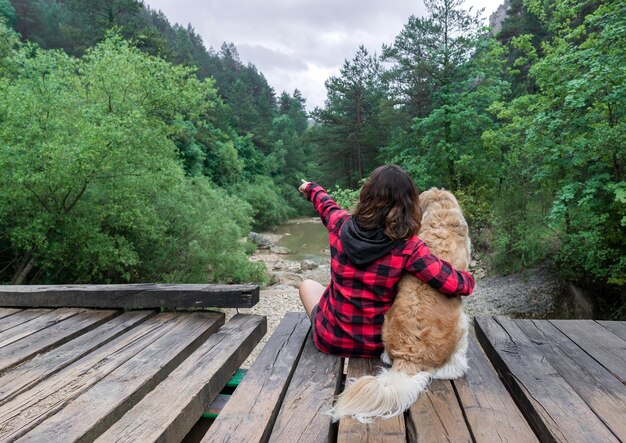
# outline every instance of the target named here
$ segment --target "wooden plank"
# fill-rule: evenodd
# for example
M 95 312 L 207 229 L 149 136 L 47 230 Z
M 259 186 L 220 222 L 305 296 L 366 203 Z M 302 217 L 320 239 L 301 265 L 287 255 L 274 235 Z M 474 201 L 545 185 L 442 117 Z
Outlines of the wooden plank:
M 58 309 L 46 313 L 34 319 L 16 326 L 0 334 L 0 349 L 12 343 L 16 342 L 37 332 L 48 328 L 62 321 L 78 314 L 80 311 L 76 309 Z
M 451 382 L 447 380 L 434 380 L 430 385 L 427 392 L 421 395 L 406 413 L 406 421 L 408 441 L 415 442 L 472 442 L 471 436 L 463 416 L 463 412 L 455 395 Z
M 606 368 L 623 383 L 626 383 L 626 342 L 599 324 L 592 320 L 551 320 L 551 323 L 564 333 L 579 346 Z
M 51 311 L 50 309 L 27 309 L 7 317 L 0 320 L 0 336 L 7 331 L 21 324 L 28 322 L 37 318 Z M 10 336 L 10 333 L 5 335 L 6 336 Z
M 386 420 L 374 420 L 370 423 L 361 423 L 351 417 L 345 417 L 340 420 L 339 424 L 337 440 L 338 443 L 351 443 L 366 442 L 370 443 L 381 442 L 389 443 L 406 441 L 406 431 L 404 415 L 400 415 Z M 385 365 L 378 359 L 355 358 L 349 358 L 346 379 L 357 378 L 366 375 L 376 375 L 379 368 Z
M 176 319 L 174 327 L 158 340 L 152 343 L 81 395 L 74 399 L 63 409 L 34 428 L 19 440 L 23 441 L 39 442 L 62 441 L 91 441 L 105 431 L 142 398 L 156 386 L 216 330 L 224 323 L 224 314 L 199 312 L 181 315 Z
M 553 325 L 546 321 L 534 321 L 526 320 L 516 322 L 520 328 L 534 343 L 542 352 L 550 363 L 614 434 L 622 441 L 626 441 L 626 387 L 614 377 L 601 365 L 573 342 Z
M 228 381 L 234 371 L 245 359 L 266 332 L 266 316 L 237 314 L 203 344 L 162 382 L 119 420 L 97 439 L 98 442 L 179 441 L 187 434 Z
M 272 428 L 310 328 L 310 322 L 305 313 L 287 313 L 259 355 L 224 409 L 217 418 L 202 441 L 207 442 L 257 442 L 266 441 Z
M 108 322 L 51 351 L 41 354 L 4 373 L 0 379 L 0 404 L 4 403 L 9 399 L 33 385 L 54 374 L 83 357 L 89 353 L 125 333 L 154 314 L 154 311 L 135 311 L 122 314 Z
M 572 442 L 584 442 L 593 441 L 614 442 L 618 441 L 615 437 L 594 413 L 550 364 L 548 360 L 534 344 L 513 322 L 505 328 L 500 322 L 504 319 L 489 317 L 475 318 L 477 336 L 482 346 L 492 363 L 503 376 L 518 403 L 541 439 L 547 441 Z
M 218 285 L 196 284 L 121 284 L 119 285 L 53 285 L 49 286 L 7 285 L 0 286 L 0 306 L 11 307 L 75 307 L 98 308 L 139 308 L 214 307 L 249 308 L 259 302 L 259 285 Z
M 8 308 L 0 308 L 0 320 L 5 318 L 14 314 L 22 311 L 22 309 Z
M 332 406 L 333 398 L 339 391 L 342 382 L 343 364 L 343 359 L 338 357 L 322 353 L 315 348 L 311 335 L 306 340 L 304 348 L 284 399 L 270 436 L 269 442 L 298 442 L 299 443 L 333 441 L 336 433 L 336 426 L 332 424 L 330 416 L 326 413 Z
M 177 320 L 180 315 L 175 313 L 166 313 L 154 316 L 124 335 L 91 353 L 61 371 L 37 384 L 3 404 L 0 410 L 0 440 L 12 440 L 20 436 L 63 407 L 76 397 L 112 372 L 145 348 L 170 331 L 175 325 Z
M 67 319 L 12 343 L 0 348 L 0 373 L 35 355 L 61 345 L 108 320 L 117 314 L 117 311 L 109 310 L 107 311 L 96 311 L 82 312 Z
M 523 441 L 529 443 L 538 441 L 532 429 L 510 395 L 487 358 L 473 338 L 470 337 L 468 351 L 469 369 L 465 377 L 452 381 L 471 432 L 475 442 L 480 443 Z
M 600 325 L 607 329 L 615 335 L 619 337 L 626 342 L 626 322 L 622 321 L 597 321 Z

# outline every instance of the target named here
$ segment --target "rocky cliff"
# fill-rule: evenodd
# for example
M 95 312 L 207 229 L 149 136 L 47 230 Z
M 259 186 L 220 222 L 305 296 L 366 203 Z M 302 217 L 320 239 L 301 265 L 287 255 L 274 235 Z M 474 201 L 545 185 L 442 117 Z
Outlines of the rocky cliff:
M 510 0 L 505 0 L 504 3 L 499 6 L 495 12 L 490 15 L 489 20 L 489 26 L 492 30 L 492 35 L 497 35 L 500 30 L 502 26 L 502 22 L 507 18 L 507 12 L 510 7 Z

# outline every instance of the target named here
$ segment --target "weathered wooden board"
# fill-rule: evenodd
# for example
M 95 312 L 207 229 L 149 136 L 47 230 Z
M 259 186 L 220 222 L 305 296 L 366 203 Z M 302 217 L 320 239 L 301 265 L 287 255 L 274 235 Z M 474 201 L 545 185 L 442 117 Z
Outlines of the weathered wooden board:
M 626 386 L 613 376 L 607 370 L 549 322 L 543 321 L 517 320 L 516 323 L 573 389 L 620 440 L 626 441 Z
M 0 321 L 6 317 L 10 316 L 14 314 L 22 311 L 22 309 L 10 308 L 0 308 Z
M 538 441 L 532 429 L 518 408 L 485 355 L 476 343 L 474 338 L 470 338 L 468 350 L 469 369 L 465 377 L 452 382 L 461 404 L 467 422 L 475 442 L 480 443 L 505 442 L 515 442 L 520 441 L 531 443 Z
M 259 442 L 267 440 L 301 352 L 311 324 L 305 313 L 287 313 L 257 358 L 241 383 L 234 392 L 232 397 L 203 438 L 202 442 Z
M 110 310 L 104 311 L 81 312 L 51 326 L 33 333 L 21 339 L 0 348 L 0 373 L 11 367 L 16 365 L 30 357 L 58 346 L 76 337 L 110 319 L 117 314 L 117 311 Z
M 5 372 L 0 378 L 0 405 L 17 394 L 51 376 L 96 349 L 125 333 L 154 314 L 154 311 L 136 311 L 123 314 L 63 345 L 35 357 Z
M 98 438 L 98 442 L 179 441 L 187 434 L 228 381 L 231 375 L 245 359 L 266 332 L 266 318 L 261 316 L 237 314 L 203 344 L 162 382 L 119 420 Z
M 144 322 L 126 334 L 89 354 L 61 371 L 37 384 L 3 404 L 0 408 L 0 440 L 11 440 L 22 435 L 67 404 L 74 398 L 91 387 L 148 346 L 170 331 L 176 324 L 180 315 L 173 313 L 166 313 L 157 315 Z
M 207 307 L 234 307 L 249 308 L 259 302 L 259 285 L 216 285 L 194 284 L 124 284 L 122 285 L 59 285 L 45 286 L 11 285 L 0 286 L 0 306 L 9 307 L 75 307 L 98 308 L 161 308 L 192 307 L 196 308 Z
M 626 341 L 626 322 L 622 321 L 596 321 L 598 323 L 623 340 Z
M 584 442 L 593 441 L 614 442 L 618 441 L 605 425 L 576 393 L 529 338 L 511 321 L 504 318 L 483 317 L 475 319 L 477 337 L 492 363 L 503 376 L 521 408 L 542 440 L 565 442 Z
M 325 414 L 332 406 L 333 398 L 338 392 L 342 383 L 343 359 L 322 353 L 315 348 L 312 337 L 309 335 L 279 412 L 269 440 L 271 442 L 298 442 L 303 443 L 316 442 L 322 442 L 334 439 L 336 428 L 331 422 L 330 416 Z
M 91 441 L 105 431 L 160 382 L 214 332 L 224 321 L 224 314 L 199 312 L 183 315 L 178 318 L 174 327 L 164 336 L 147 346 L 113 372 L 72 401 L 64 408 L 34 428 L 20 439 L 20 441 L 40 442 L 61 441 Z
M 0 337 L 2 337 L 5 332 L 13 328 L 22 324 L 30 321 L 47 313 L 52 311 L 49 309 L 29 309 L 27 310 L 23 310 L 10 316 L 0 319 Z M 10 335 L 10 333 L 4 335 L 5 337 Z
M 582 348 L 624 383 L 626 383 L 626 342 L 593 320 L 550 320 L 554 325 Z
M 447 380 L 434 380 L 430 385 L 427 392 L 421 395 L 406 413 L 406 422 L 408 434 L 408 440 L 412 442 L 471 442 L 471 436 L 464 419 L 462 410 L 455 395 L 451 382 Z
M 383 442 L 387 443 L 402 442 L 406 442 L 406 431 L 404 415 L 400 415 L 386 420 L 381 419 L 372 421 L 371 423 L 361 423 L 351 417 L 345 417 L 340 420 L 339 424 L 337 440 L 338 443 L 354 443 L 365 442 L 370 443 Z M 380 359 L 350 358 L 348 362 L 348 366 L 346 378 L 358 378 L 365 375 L 376 375 L 379 367 L 385 367 Z
M 16 326 L 0 334 L 0 349 L 12 343 L 16 342 L 37 332 L 48 328 L 62 321 L 78 314 L 80 311 L 76 309 L 67 309 L 63 308 L 48 312 L 29 321 Z

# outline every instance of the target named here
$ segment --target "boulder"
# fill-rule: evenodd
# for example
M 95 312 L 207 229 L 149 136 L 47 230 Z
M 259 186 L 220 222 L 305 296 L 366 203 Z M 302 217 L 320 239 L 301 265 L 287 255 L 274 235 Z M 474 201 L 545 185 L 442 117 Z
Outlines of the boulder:
M 302 276 L 298 274 L 290 272 L 277 272 L 272 275 L 278 282 L 278 284 L 285 285 L 285 284 L 297 288 L 303 280 Z
M 279 254 L 290 254 L 291 252 L 288 248 L 280 246 L 272 245 L 271 247 L 270 245 L 270 250 L 272 253 Z
M 260 248 L 265 249 L 272 247 L 274 243 L 267 238 L 260 234 L 254 232 L 250 232 L 248 236 L 248 238 Z
M 302 271 L 306 271 L 316 269 L 319 265 L 315 261 L 311 260 L 303 260 L 301 263 L 300 267 Z

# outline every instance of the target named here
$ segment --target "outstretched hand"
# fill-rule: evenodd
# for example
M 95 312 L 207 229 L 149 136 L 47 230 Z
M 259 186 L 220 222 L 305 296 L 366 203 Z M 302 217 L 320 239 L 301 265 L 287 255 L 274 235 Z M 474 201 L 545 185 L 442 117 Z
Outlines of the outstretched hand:
M 303 179 L 302 178 L 302 183 L 298 189 L 300 193 L 306 194 L 306 187 L 311 183 L 307 181 Z

